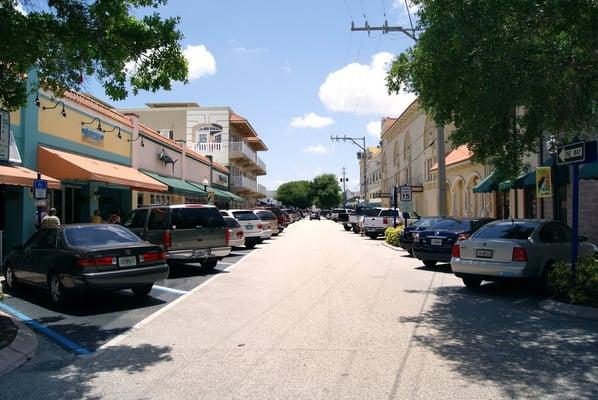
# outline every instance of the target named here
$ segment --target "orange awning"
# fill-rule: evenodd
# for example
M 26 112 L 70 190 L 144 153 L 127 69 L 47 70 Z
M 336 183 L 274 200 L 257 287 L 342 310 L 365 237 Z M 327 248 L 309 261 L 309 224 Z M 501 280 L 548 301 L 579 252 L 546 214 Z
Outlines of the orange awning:
M 20 186 L 31 187 L 33 186 L 33 182 L 37 177 L 37 172 L 31 170 L 21 166 L 0 165 L 0 184 Z M 45 175 L 42 175 L 42 179 L 47 180 L 49 189 L 60 189 L 60 181 Z
M 109 162 L 97 160 L 83 156 L 43 147 L 40 146 L 38 150 L 38 165 L 41 171 L 53 176 L 57 177 L 62 180 L 78 180 L 100 182 L 126 186 L 139 190 L 164 192 L 168 191 L 168 187 L 133 168 Z

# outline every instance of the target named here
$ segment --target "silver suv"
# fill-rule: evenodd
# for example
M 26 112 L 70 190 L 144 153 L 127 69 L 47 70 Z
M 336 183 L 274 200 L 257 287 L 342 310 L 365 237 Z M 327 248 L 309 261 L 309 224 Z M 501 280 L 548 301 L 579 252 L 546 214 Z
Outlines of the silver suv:
M 145 240 L 151 243 L 161 245 L 166 253 L 167 263 L 172 266 L 185 263 L 199 262 L 203 267 L 214 268 L 218 261 L 230 254 L 231 248 L 229 244 L 230 234 L 219 211 L 215 206 L 196 204 L 182 204 L 178 205 L 164 205 L 146 206 L 133 210 L 124 220 L 123 225 Z

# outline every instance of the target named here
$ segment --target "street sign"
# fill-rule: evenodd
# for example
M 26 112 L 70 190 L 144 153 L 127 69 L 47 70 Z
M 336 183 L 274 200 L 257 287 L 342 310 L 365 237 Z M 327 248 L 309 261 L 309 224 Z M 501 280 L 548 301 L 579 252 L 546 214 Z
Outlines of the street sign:
M 583 141 L 557 147 L 557 165 L 581 164 L 594 162 L 596 160 L 597 146 L 596 141 L 583 142 Z
M 400 201 L 403 202 L 408 202 L 412 201 L 412 190 L 411 186 L 405 185 L 404 186 L 400 186 Z
M 381 192 L 377 194 L 377 197 L 382 198 L 392 198 L 392 194 L 390 193 Z
M 412 192 L 416 192 L 419 193 L 423 192 L 423 186 L 421 185 L 413 185 L 411 186 Z
M 214 204 L 214 192 L 208 189 L 207 194 L 207 204 Z
M 47 192 L 48 184 L 46 180 L 40 179 L 36 179 L 33 184 L 34 192 L 34 198 L 38 200 L 46 199 L 47 197 Z

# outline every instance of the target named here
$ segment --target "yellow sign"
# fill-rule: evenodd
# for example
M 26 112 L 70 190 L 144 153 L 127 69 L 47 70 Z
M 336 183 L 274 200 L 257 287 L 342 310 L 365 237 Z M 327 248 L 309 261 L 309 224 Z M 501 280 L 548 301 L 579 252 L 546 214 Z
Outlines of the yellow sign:
M 552 182 L 551 175 L 551 167 L 536 167 L 536 188 L 537 198 L 549 198 L 553 196 Z
M 208 191 L 207 194 L 207 203 L 210 204 L 214 204 L 214 192 L 212 191 Z

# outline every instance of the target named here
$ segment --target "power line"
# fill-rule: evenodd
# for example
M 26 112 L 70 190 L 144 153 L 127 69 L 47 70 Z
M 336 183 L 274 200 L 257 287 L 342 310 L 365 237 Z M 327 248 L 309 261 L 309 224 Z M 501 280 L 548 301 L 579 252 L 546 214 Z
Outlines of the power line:
M 344 0 L 344 2 L 347 12 L 348 13 L 351 20 L 353 20 L 354 19 L 352 15 L 351 11 L 348 5 L 347 0 Z

